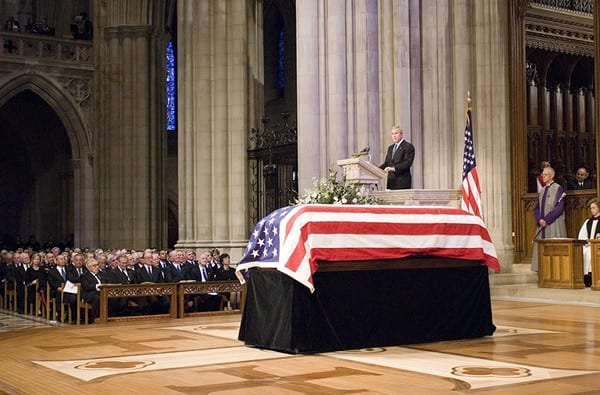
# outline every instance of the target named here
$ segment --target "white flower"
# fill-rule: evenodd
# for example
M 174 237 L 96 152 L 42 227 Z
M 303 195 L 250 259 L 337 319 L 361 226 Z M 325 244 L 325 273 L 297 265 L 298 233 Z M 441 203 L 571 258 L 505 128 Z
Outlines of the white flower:
M 353 204 L 376 204 L 380 203 L 379 199 L 363 195 L 360 188 L 356 185 L 346 183 L 345 178 L 339 180 L 335 171 L 329 169 L 328 177 L 319 179 L 313 178 L 313 189 L 306 189 L 304 195 L 296 199 L 295 204 L 309 204 L 313 203 L 328 204 L 348 204 L 349 202 Z

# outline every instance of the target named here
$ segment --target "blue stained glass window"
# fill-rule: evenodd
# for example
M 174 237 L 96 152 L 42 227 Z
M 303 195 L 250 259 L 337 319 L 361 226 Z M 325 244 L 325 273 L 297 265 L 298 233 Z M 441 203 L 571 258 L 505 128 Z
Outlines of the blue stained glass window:
M 280 31 L 278 42 L 278 65 L 277 88 L 284 88 L 285 84 L 285 76 L 284 69 L 285 65 L 284 58 L 284 33 L 282 28 Z
M 175 54 L 172 40 L 166 44 L 166 90 L 167 98 L 166 102 L 167 130 L 172 131 L 176 130 L 176 79 L 176 73 Z

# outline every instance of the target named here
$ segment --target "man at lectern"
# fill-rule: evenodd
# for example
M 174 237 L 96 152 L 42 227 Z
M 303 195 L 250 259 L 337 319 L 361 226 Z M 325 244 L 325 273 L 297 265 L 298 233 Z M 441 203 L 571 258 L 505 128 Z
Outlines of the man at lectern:
M 388 147 L 387 153 L 384 162 L 380 167 L 388 174 L 387 189 L 393 190 L 402 189 L 410 189 L 412 185 L 411 168 L 415 154 L 415 150 L 413 145 L 404 139 L 403 134 L 403 130 L 398 126 L 393 126 L 391 130 L 391 135 L 393 144 Z

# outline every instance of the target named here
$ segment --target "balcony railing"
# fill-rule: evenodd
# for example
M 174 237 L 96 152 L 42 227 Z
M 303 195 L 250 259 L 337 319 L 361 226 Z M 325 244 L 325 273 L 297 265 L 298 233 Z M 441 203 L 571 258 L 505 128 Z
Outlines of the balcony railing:
M 74 65 L 79 65 L 92 66 L 92 45 L 91 41 L 83 41 L 68 39 L 60 39 L 49 36 L 18 33 L 12 33 L 2 32 L 0 35 L 0 57 L 3 59 L 14 58 L 14 60 L 36 59 L 47 62 L 58 62 L 62 64 L 68 63 Z

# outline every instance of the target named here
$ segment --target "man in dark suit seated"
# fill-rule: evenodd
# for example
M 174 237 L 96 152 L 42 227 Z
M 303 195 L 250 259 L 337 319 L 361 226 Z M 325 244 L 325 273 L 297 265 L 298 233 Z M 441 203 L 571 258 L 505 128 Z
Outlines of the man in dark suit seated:
M 193 266 L 190 271 L 190 277 L 194 280 L 200 282 L 216 281 L 216 273 L 209 265 L 211 257 L 211 253 L 207 251 L 200 254 L 198 264 Z M 195 298 L 196 302 L 196 311 L 216 311 L 220 309 L 220 305 L 222 298 L 218 293 L 210 293 L 199 295 Z
M 67 280 L 75 284 L 79 284 L 81 275 L 86 271 L 84 263 L 84 256 L 79 253 L 73 255 L 71 264 L 66 264 L 67 276 Z
M 88 317 L 88 324 L 94 323 L 95 318 L 98 316 L 99 308 L 99 288 L 102 283 L 99 274 L 99 265 L 95 258 L 91 258 L 87 260 L 86 265 L 87 270 L 80 276 L 81 292 L 81 296 L 83 301 L 91 305 L 90 315 Z
M 126 255 L 120 255 L 117 259 L 117 267 L 111 270 L 109 275 L 106 276 L 110 284 L 131 284 L 135 282 L 135 273 L 132 269 L 128 269 L 129 259 Z M 109 301 L 109 316 L 125 316 L 130 314 L 129 302 L 129 298 L 111 298 Z
M 56 303 L 56 308 L 58 315 L 57 319 L 60 321 L 64 313 L 62 309 L 64 305 L 69 305 L 72 312 L 76 312 L 77 304 L 76 294 L 62 292 L 65 284 L 67 280 L 66 259 L 64 255 L 60 254 L 56 256 L 56 266 L 48 270 L 48 282 L 50 285 L 50 297 L 55 299 Z
M 172 250 L 169 255 L 169 260 L 165 267 L 163 271 L 165 279 L 165 282 L 179 282 L 185 280 L 189 280 L 189 266 L 184 265 L 185 258 L 183 252 L 176 250 Z
M 570 178 L 568 181 L 567 189 L 572 190 L 580 190 L 591 189 L 596 188 L 592 181 L 589 177 L 589 174 L 586 168 L 582 166 L 582 167 L 578 168 L 574 179 Z
M 158 265 L 158 253 L 153 260 L 153 253 L 149 250 L 145 250 L 140 260 L 141 265 L 137 267 L 135 273 L 136 283 L 140 284 L 147 283 L 164 283 L 163 274 Z M 153 314 L 165 312 L 165 306 L 168 306 L 169 302 L 169 298 L 164 296 L 152 296 L 138 298 L 138 301 L 140 308 L 142 314 Z

